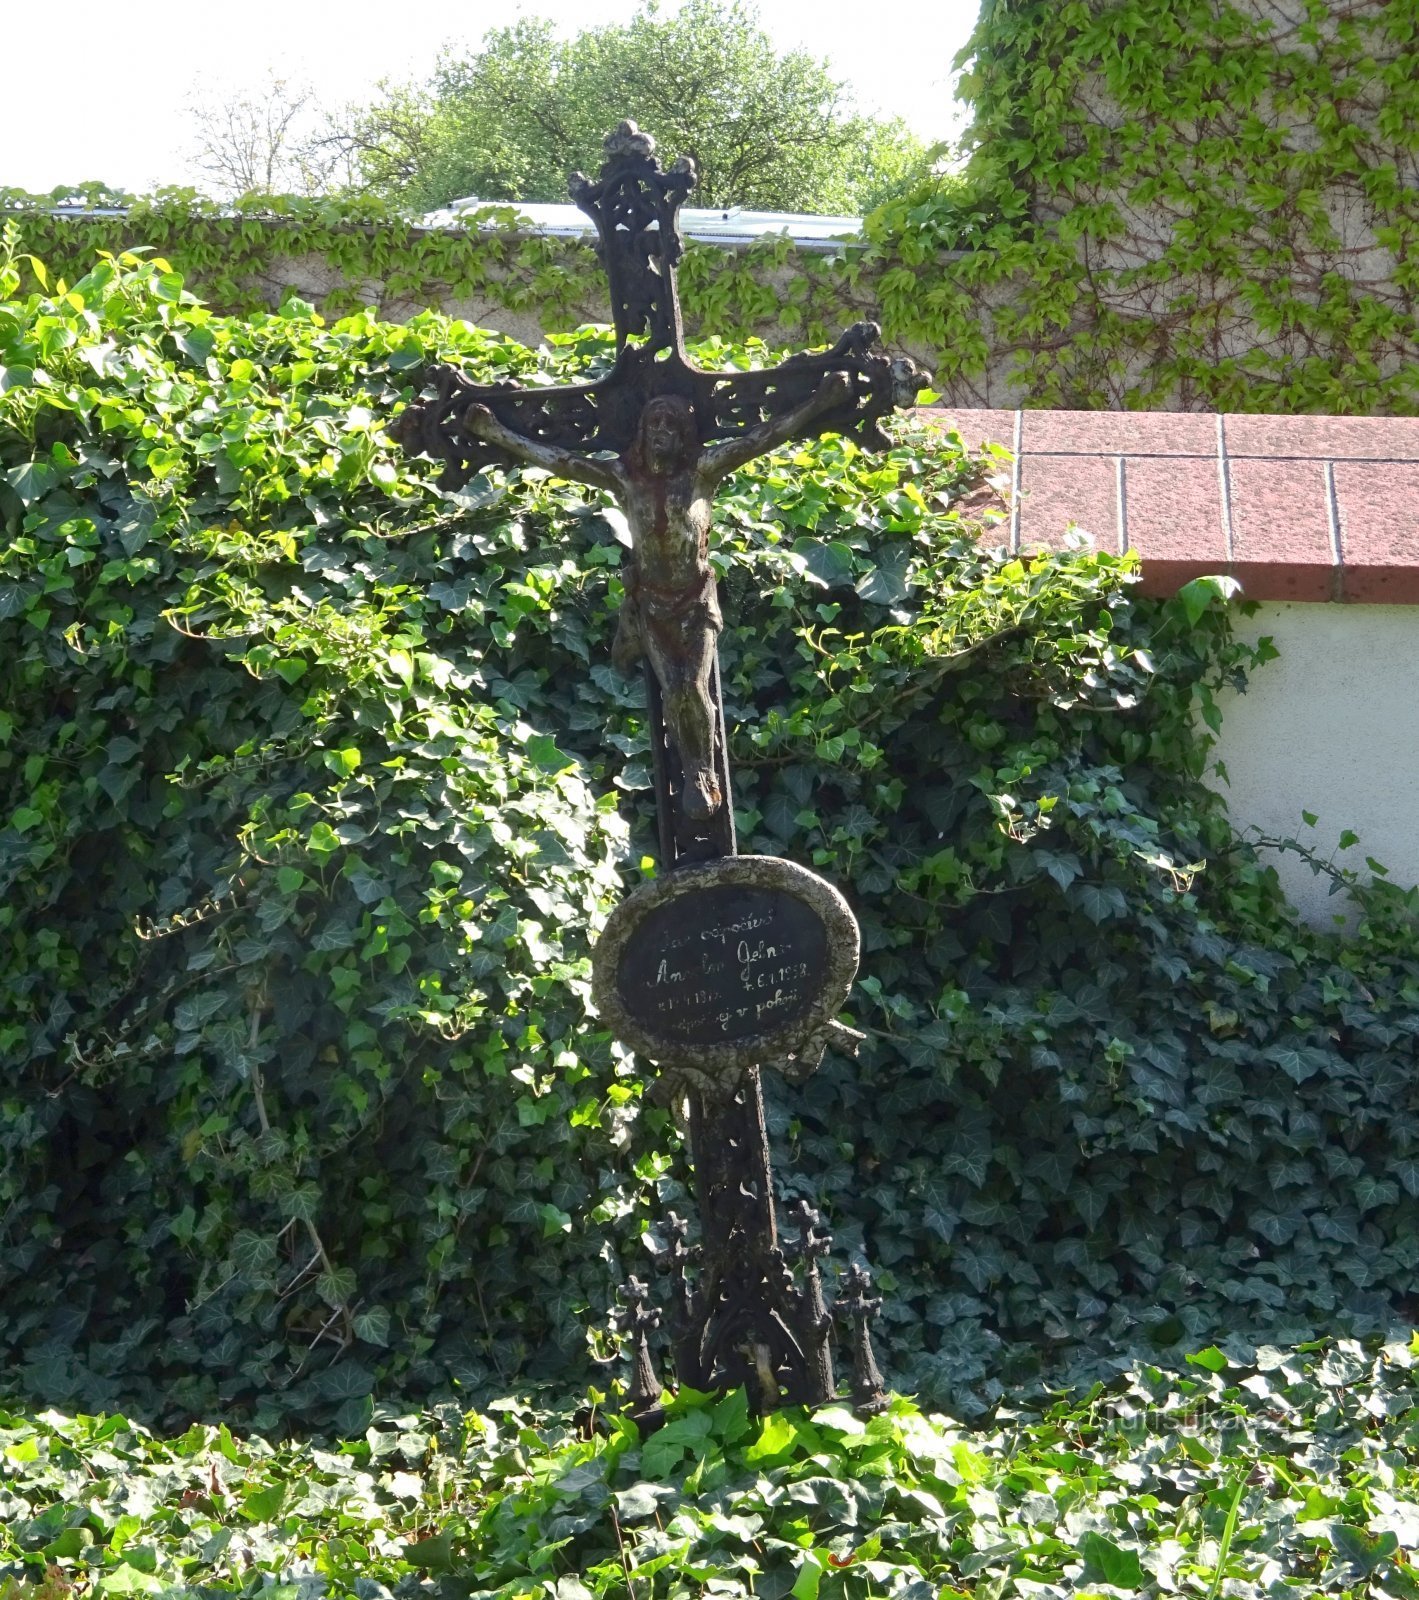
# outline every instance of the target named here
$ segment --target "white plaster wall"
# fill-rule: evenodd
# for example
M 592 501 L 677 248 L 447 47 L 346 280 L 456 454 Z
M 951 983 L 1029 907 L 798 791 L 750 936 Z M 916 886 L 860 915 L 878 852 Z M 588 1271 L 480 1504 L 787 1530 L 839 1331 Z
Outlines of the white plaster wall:
M 1411 887 L 1419 877 L 1419 606 L 1265 603 L 1251 619 L 1239 619 L 1238 634 L 1253 640 L 1269 634 L 1281 657 L 1254 670 L 1246 694 L 1228 694 L 1221 702 L 1222 732 L 1214 754 L 1225 766 L 1230 782 L 1218 784 L 1237 830 L 1259 829 L 1265 836 L 1297 837 L 1337 863 L 1366 874 L 1366 855 L 1388 867 L 1390 879 Z M 1309 921 L 1321 926 L 1346 910 L 1344 898 L 1329 896 L 1330 881 L 1291 853 L 1271 856 L 1288 894 Z M 1359 835 L 1359 843 L 1340 853 L 1337 841 L 1347 829 Z M 1317 815 L 1313 829 L 1303 822 L 1303 810 Z

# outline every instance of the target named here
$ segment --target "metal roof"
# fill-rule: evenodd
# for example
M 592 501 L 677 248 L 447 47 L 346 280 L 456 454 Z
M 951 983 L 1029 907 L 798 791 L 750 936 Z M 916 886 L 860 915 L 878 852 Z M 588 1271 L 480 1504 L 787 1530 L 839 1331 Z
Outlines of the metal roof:
M 725 244 L 746 244 L 763 236 L 786 233 L 797 245 L 810 249 L 831 249 L 841 238 L 859 236 L 863 225 L 859 217 L 812 215 L 758 211 L 737 207 L 721 209 L 681 209 L 678 224 L 683 237 Z M 424 220 L 428 226 L 447 226 L 460 222 L 480 225 L 470 216 L 483 208 L 513 214 L 530 226 L 531 231 L 552 236 L 587 236 L 595 233 L 591 220 L 572 204 L 490 202 L 471 197 L 451 201 L 449 206 L 427 215 Z M 484 226 L 497 225 L 491 218 Z

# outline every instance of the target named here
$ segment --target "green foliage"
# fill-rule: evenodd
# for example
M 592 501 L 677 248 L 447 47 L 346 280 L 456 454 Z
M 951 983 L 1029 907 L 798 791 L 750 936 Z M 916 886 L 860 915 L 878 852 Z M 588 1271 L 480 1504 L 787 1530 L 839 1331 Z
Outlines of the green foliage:
M 223 1395 L 282 1390 L 353 1416 L 368 1405 L 372 1371 L 355 1360 L 282 1367 L 282 1350 L 400 1348 L 400 1364 L 430 1359 L 474 1382 L 581 1334 L 577 1317 L 603 1297 L 605 1268 L 572 1232 L 573 1214 L 599 1227 L 627 1212 L 656 1160 L 637 1174 L 624 1146 L 640 1085 L 566 1000 L 587 988 L 586 943 L 625 845 L 613 798 L 550 737 L 587 718 L 587 690 L 631 710 L 627 691 L 565 681 L 551 711 L 534 639 L 553 626 L 583 670 L 602 634 L 615 539 L 564 487 L 543 485 L 516 511 L 444 500 L 400 462 L 378 427 L 436 351 L 506 374 L 531 366 L 526 351 L 464 328 L 414 331 L 353 319 L 327 331 L 302 307 L 244 324 L 194 308 L 163 263 L 103 262 L 70 290 L 4 307 L 3 600 L 7 678 L 3 732 L 6 987 L 0 1009 L 6 1163 L 5 1333 L 31 1353 L 30 1381 L 56 1397 L 72 1390 L 72 1360 L 113 1376 L 149 1361 L 219 1376 Z M 454 1281 L 494 1319 L 472 1325 L 438 1310 Z M 69 1232 L 90 1240 L 85 1256 L 58 1248 Z M 551 529 L 570 519 L 577 561 Z
M 879 128 L 889 148 L 862 167 L 884 174 L 855 196 L 796 176 L 793 205 L 872 206 L 864 239 L 828 256 L 798 254 L 782 239 L 739 252 L 691 245 L 680 274 L 688 325 L 724 337 L 824 342 L 863 314 L 880 320 L 887 340 L 931 362 L 950 402 L 1049 406 L 1386 415 L 1419 413 L 1419 33 L 1411 0 L 1309 1 L 1305 20 L 1287 27 L 1274 7 L 1117 0 L 999 0 L 983 8 L 961 92 L 975 109 L 968 170 L 907 180 L 916 157 Z M 323 310 L 353 311 L 376 292 L 388 306 L 485 302 L 537 316 L 550 329 L 605 315 L 601 272 L 588 246 L 485 229 L 472 236 L 421 232 L 374 201 L 258 201 L 230 216 L 176 193 L 138 204 L 127 218 L 52 218 L 42 198 L 0 191 L 0 209 L 16 212 L 28 248 L 71 278 L 86 271 L 95 249 L 154 248 L 223 310 L 265 308 L 288 280 L 287 257 L 324 260 L 339 280 Z M 717 198 L 721 162 L 700 125 L 676 120 L 675 106 L 722 107 L 698 94 L 680 97 L 660 118 L 663 81 L 650 72 L 605 99 L 581 90 L 555 157 L 529 154 L 520 81 L 541 105 L 556 83 L 561 47 L 529 23 L 500 36 L 472 65 L 451 65 L 430 100 L 399 90 L 385 104 L 384 183 L 390 190 L 476 146 L 479 162 L 408 196 L 420 204 L 458 192 L 563 199 L 566 166 L 595 167 L 599 134 L 630 110 L 658 134 L 667 155 L 693 151 L 712 174 L 703 196 Z M 642 17 L 625 29 L 644 43 L 703 14 L 690 5 L 669 22 Z M 800 169 L 799 146 L 777 136 L 753 148 Z M 485 102 L 474 89 L 497 65 L 497 94 Z M 600 53 L 603 30 L 580 36 L 594 63 Z
M 318 198 L 255 196 L 225 207 L 185 190 L 164 190 L 145 198 L 91 189 L 61 189 L 46 197 L 0 189 L 0 212 L 15 228 L 22 248 L 46 262 L 54 275 L 72 281 L 86 275 L 98 254 L 151 251 L 174 266 L 213 305 L 231 314 L 269 310 L 283 298 L 290 260 L 316 259 L 333 268 L 336 280 L 319 308 L 329 317 L 363 309 L 373 280 L 386 302 L 428 303 L 457 294 L 486 297 L 512 310 L 529 309 L 551 324 L 573 324 L 598 270 L 590 247 L 558 240 L 525 237 L 511 226 L 513 213 L 505 213 L 504 224 L 477 231 L 424 229 L 377 197 Z M 88 207 L 122 208 L 114 214 L 85 214 Z
M 399 328 L 359 315 L 327 327 L 303 304 L 242 322 L 196 306 L 163 261 L 105 260 L 71 287 L 8 266 L 0 312 L 0 651 L 9 665 L 0 716 L 0 1336 L 27 1391 L 190 1416 L 217 1404 L 269 1426 L 285 1413 L 358 1429 L 381 1391 L 418 1394 L 578 1373 L 617 1271 L 643 1265 L 639 1236 L 684 1190 L 678 1136 L 642 1099 L 643 1075 L 586 1012 L 589 939 L 651 849 L 641 693 L 608 666 L 622 549 L 601 504 L 536 471 L 482 479 L 450 498 L 380 431 L 435 357 L 529 383 L 605 365 L 609 336 L 588 328 L 543 355 L 431 315 Z M 1135 599 L 1132 562 L 1081 547 L 1026 562 L 994 550 L 960 508 L 982 471 L 951 439 L 910 429 L 879 459 L 840 439 L 754 464 L 725 488 L 715 555 L 725 591 L 724 680 L 743 847 L 802 858 L 845 888 L 862 922 L 865 957 L 851 1017 L 869 1036 L 858 1064 L 831 1058 L 802 1091 L 775 1088 L 770 1112 L 784 1180 L 824 1203 L 843 1253 L 864 1248 L 887 1293 L 885 1340 L 899 1383 L 963 1407 L 985 1405 L 1050 1359 L 1079 1362 L 1120 1341 L 1203 1342 L 1211 1328 L 1383 1317 L 1419 1288 L 1414 896 L 1367 890 L 1361 934 L 1338 952 L 1300 928 L 1201 783 L 1214 688 L 1246 667 L 1211 579 L 1164 606 Z M 707 345 L 706 365 L 753 364 L 768 352 Z
M 1388 414 L 1419 411 L 1419 164 L 1419 26 L 1410 0 L 1309 0 L 1289 5 L 1143 0 L 991 0 L 962 59 L 972 63 L 959 91 L 974 109 L 966 204 L 958 189 L 935 195 L 931 182 L 898 204 L 879 231 L 897 235 L 904 269 L 941 233 L 984 247 L 943 281 L 939 300 L 891 274 L 881 278 L 884 320 L 896 335 L 954 351 L 953 331 L 968 335 L 983 297 L 992 308 L 991 348 L 1011 353 L 1019 384 L 1035 406 Z M 980 359 L 978 334 L 941 374 L 968 382 Z
M 0 1598 L 59 1600 L 82 1584 L 94 1595 L 458 1593 L 507 1600 L 678 1600 L 706 1594 L 774 1600 L 927 1600 L 972 1594 L 1010 1600 L 1045 1594 L 1322 1594 L 1345 1600 L 1419 1595 L 1409 1556 L 1418 1537 L 1413 1412 L 1415 1344 L 1400 1338 L 1382 1346 L 1341 1341 L 1290 1349 L 1229 1343 L 1217 1369 L 1134 1366 L 1077 1398 L 1019 1402 L 979 1429 L 921 1413 L 904 1400 L 866 1424 L 841 1407 L 749 1419 L 741 1392 L 719 1400 L 685 1390 L 670 1403 L 668 1425 L 645 1441 L 617 1417 L 537 1411 L 524 1400 L 503 1400 L 481 1414 L 450 1405 L 412 1414 L 381 1411 L 362 1435 L 325 1449 L 305 1443 L 276 1446 L 209 1425 L 159 1439 L 125 1416 L 0 1415 L 6 1474 L 0 1496 Z
M 855 214 L 921 173 L 926 150 L 901 123 L 857 116 L 824 62 L 799 49 L 780 55 L 760 24 L 757 9 L 745 0 L 724 7 L 710 0 L 687 0 L 671 14 L 646 4 L 626 22 L 593 27 L 564 40 L 546 19 L 530 18 L 488 32 L 472 55 L 447 54 L 427 86 L 387 86 L 382 100 L 358 113 L 343 138 L 373 188 L 423 212 L 470 194 L 486 200 L 565 202 L 568 173 L 597 170 L 604 135 L 629 114 L 657 138 L 668 157 L 691 156 L 701 174 L 693 204 Z

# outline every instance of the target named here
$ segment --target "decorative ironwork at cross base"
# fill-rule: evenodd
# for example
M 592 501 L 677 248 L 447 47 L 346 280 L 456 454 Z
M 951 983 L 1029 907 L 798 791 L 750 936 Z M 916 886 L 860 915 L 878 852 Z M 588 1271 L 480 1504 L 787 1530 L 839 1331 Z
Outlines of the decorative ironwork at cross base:
M 616 1037 L 661 1068 L 657 1097 L 687 1105 L 700 1237 L 692 1248 L 686 1222 L 670 1213 L 656 1264 L 667 1281 L 667 1316 L 637 1277 L 622 1285 L 616 1321 L 632 1356 L 631 1413 L 649 1424 L 657 1419 L 661 1388 L 650 1346 L 662 1323 L 668 1325 L 677 1379 L 704 1390 L 745 1384 L 754 1409 L 827 1401 L 836 1392 L 831 1343 L 835 1320 L 846 1325 L 853 1349 L 852 1398 L 865 1411 L 886 1403 L 868 1329 L 880 1305 L 861 1266 L 852 1268 L 836 1306 L 827 1303 L 818 1263 L 832 1245 L 817 1212 L 801 1200 L 789 1211 L 796 1239 L 780 1244 L 759 1071 L 771 1063 L 797 1082 L 814 1071 L 828 1043 L 854 1051 L 860 1036 L 835 1021 L 858 967 L 858 925 L 833 886 L 785 859 L 737 855 L 716 645 L 722 620 L 707 550 L 715 487 L 733 469 L 791 439 L 838 431 L 870 449 L 887 446 L 879 419 L 914 399 L 924 374 L 881 350 L 875 324 L 857 323 L 828 352 L 794 355 L 773 369 L 730 373 L 702 371 L 687 360 L 676 285 L 677 213 L 696 179 L 687 159 L 662 170 L 649 137 L 626 121 L 606 141 L 607 159 L 596 181 L 574 174 L 570 195 L 595 223 L 611 293 L 618 352 L 610 373 L 595 383 L 546 388 L 478 385 L 448 366 L 427 374 L 432 393 L 404 410 L 393 428 L 407 449 L 445 460 L 444 486 L 459 488 L 484 467 L 516 460 L 610 492 L 626 514 L 633 548 L 613 656 L 622 669 L 643 663 L 663 875 L 617 906 L 593 954 L 593 997 Z

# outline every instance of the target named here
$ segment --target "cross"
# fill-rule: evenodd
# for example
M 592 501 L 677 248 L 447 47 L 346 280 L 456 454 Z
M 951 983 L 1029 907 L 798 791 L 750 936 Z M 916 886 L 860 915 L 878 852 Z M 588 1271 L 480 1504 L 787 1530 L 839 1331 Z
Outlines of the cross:
M 776 367 L 750 372 L 705 372 L 686 355 L 676 282 L 678 210 L 695 183 L 694 165 L 684 158 L 662 171 L 649 136 L 626 121 L 605 141 L 606 160 L 596 180 L 573 174 L 571 196 L 595 223 L 610 287 L 617 353 L 610 373 L 595 382 L 543 388 L 476 384 L 453 367 L 425 374 L 433 393 L 406 408 L 391 429 L 409 451 L 443 459 L 442 486 L 457 489 L 486 467 L 516 461 L 612 494 L 627 518 L 633 550 L 612 658 L 623 668 L 643 663 L 662 859 L 666 869 L 737 854 L 717 653 L 722 620 L 708 546 L 715 489 L 737 467 L 791 440 L 837 431 L 869 449 L 888 447 L 879 422 L 891 410 L 912 403 L 924 376 L 911 361 L 884 353 L 875 323 L 855 323 L 827 352 L 792 355 Z M 830 1325 L 816 1260 L 829 1246 L 815 1212 L 798 1216 L 805 1286 L 796 1290 L 778 1242 L 758 1063 L 722 1082 L 681 1068 L 662 1079 L 676 1101 L 687 1100 L 701 1233 L 699 1283 L 690 1293 L 682 1223 L 672 1218 L 671 1246 L 661 1255 L 675 1279 L 678 1378 L 702 1389 L 744 1382 L 762 1409 L 789 1400 L 821 1403 L 833 1394 Z M 620 1324 L 633 1340 L 632 1407 L 652 1422 L 659 1389 L 648 1346 L 660 1316 L 648 1307 L 646 1286 L 633 1278 L 624 1287 Z M 881 1400 L 862 1312 L 857 1314 L 856 1390 L 871 1405 Z M 815 1067 L 827 1036 L 860 1038 L 832 1020 L 800 1045 L 791 1067 L 795 1082 Z
M 913 400 L 923 376 L 911 361 L 884 353 L 875 323 L 854 323 L 826 353 L 794 355 L 772 369 L 734 373 L 702 371 L 686 355 L 676 279 L 681 243 L 675 226 L 679 208 L 695 183 L 694 164 L 684 157 L 662 171 L 650 137 L 627 120 L 605 142 L 606 160 L 596 181 L 574 173 L 571 196 L 595 223 L 609 284 L 618 353 L 610 373 L 593 383 L 544 388 L 475 384 L 456 369 L 439 367 L 429 374 L 435 393 L 405 409 L 394 428 L 405 447 L 444 459 L 443 487 L 459 488 L 484 467 L 513 460 L 611 493 L 627 516 L 633 551 L 612 659 L 623 669 L 645 662 L 662 853 L 666 865 L 736 852 L 716 645 L 723 622 L 707 547 L 715 489 L 731 471 L 793 439 L 837 431 L 872 449 L 888 446 L 879 419 Z
M 875 1360 L 870 1333 L 870 1323 L 882 1310 L 882 1298 L 871 1293 L 873 1286 L 871 1276 L 860 1264 L 854 1263 L 844 1277 L 841 1291 L 834 1308 L 834 1314 L 850 1322 L 852 1330 L 854 1372 L 852 1385 L 854 1402 L 859 1413 L 872 1413 L 883 1410 L 888 1404 L 881 1374 Z
M 662 1318 L 661 1312 L 649 1304 L 649 1289 L 643 1281 L 632 1275 L 617 1290 L 619 1306 L 614 1316 L 615 1327 L 630 1338 L 631 1347 L 632 1381 L 628 1397 L 632 1414 L 648 1418 L 659 1405 L 664 1387 L 655 1371 L 649 1344 L 650 1334 L 659 1328 Z

